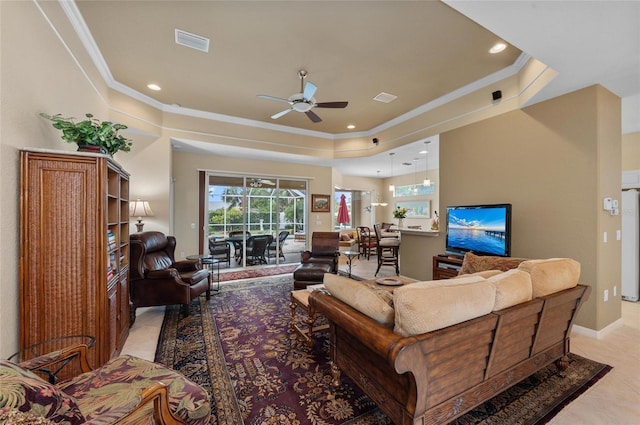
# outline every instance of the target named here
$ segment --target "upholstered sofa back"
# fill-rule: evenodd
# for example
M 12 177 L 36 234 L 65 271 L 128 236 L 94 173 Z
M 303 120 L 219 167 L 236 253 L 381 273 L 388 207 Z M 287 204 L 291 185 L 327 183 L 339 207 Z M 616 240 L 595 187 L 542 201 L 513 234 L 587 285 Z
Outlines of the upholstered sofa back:
M 553 258 L 541 260 L 521 260 L 514 270 L 488 272 L 482 271 L 473 274 L 461 275 L 453 279 L 417 282 L 387 289 L 361 283 L 348 278 L 329 274 L 325 275 L 324 283 L 327 290 L 338 299 L 387 327 L 393 327 L 394 331 L 403 336 L 416 335 L 440 329 L 516 305 L 566 289 L 575 287 L 578 283 L 580 272 L 580 265 L 577 261 L 567 258 Z

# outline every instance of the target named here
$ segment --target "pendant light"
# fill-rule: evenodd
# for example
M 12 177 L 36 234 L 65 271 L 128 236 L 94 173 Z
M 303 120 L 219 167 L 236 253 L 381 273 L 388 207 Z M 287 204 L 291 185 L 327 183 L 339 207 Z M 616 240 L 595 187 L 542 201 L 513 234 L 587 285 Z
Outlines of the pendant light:
M 418 179 L 417 167 L 419 160 L 419 158 L 414 158 L 414 176 L 416 183 L 413 188 L 414 195 L 417 195 L 418 193 L 418 184 L 419 186 Z
M 393 161 L 393 156 L 396 154 L 393 152 L 389 153 L 389 154 L 391 158 L 391 178 L 395 177 L 394 176 Z M 390 183 L 388 188 L 390 192 L 396 191 L 395 190 L 395 185 Z
M 423 182 L 423 186 L 428 187 L 432 186 L 431 185 L 431 181 L 428 177 L 428 163 L 429 165 L 428 158 L 428 153 L 429 155 L 428 147 L 430 143 L 430 141 L 425 141 L 427 142 L 424 142 L 426 146 L 425 153 L 426 163 L 425 174 L 425 178 Z
M 376 198 L 375 202 L 372 202 L 371 205 L 374 206 L 386 206 L 389 204 L 385 202 L 381 202 L 380 199 L 379 195 L 376 190 Z M 380 170 L 377 170 L 378 179 L 379 177 Z

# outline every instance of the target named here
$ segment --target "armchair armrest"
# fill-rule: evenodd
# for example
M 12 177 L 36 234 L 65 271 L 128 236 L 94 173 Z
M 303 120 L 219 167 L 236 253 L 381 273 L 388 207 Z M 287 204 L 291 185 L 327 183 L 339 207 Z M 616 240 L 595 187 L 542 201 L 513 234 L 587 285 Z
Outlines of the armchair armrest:
M 17 363 L 21 368 L 46 374 L 50 383 L 55 384 L 57 380 L 56 375 L 67 365 L 76 358 L 81 371 L 83 373 L 93 370 L 88 362 L 88 348 L 95 343 L 95 339 L 91 338 L 89 345 L 82 343 L 78 343 L 53 352 L 48 353 Z M 18 355 L 21 353 L 15 353 Z
M 169 268 L 162 270 L 151 270 L 146 273 L 146 278 L 151 279 L 158 279 L 162 280 L 169 279 L 179 279 L 179 275 L 178 271 L 174 268 Z
M 199 261 L 197 260 L 179 260 L 181 261 L 176 261 L 172 264 L 172 268 L 174 268 L 180 272 L 188 272 L 197 270 L 198 268 Z

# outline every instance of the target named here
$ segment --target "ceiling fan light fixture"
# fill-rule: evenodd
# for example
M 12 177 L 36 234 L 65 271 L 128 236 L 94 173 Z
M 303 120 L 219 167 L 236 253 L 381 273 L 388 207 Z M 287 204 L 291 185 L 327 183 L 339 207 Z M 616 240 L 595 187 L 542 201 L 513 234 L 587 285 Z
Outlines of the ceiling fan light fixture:
M 287 99 L 266 95 L 258 95 L 258 97 L 269 100 L 288 103 L 290 108 L 270 116 L 273 120 L 281 117 L 292 110 L 298 112 L 305 113 L 310 120 L 315 123 L 323 121 L 312 109 L 317 107 L 320 108 L 345 108 L 349 103 L 345 101 L 335 102 L 324 102 L 318 103 L 314 97 L 317 87 L 314 83 L 304 81 L 308 74 L 305 70 L 299 70 L 298 74 L 301 83 L 300 92 L 292 95 Z

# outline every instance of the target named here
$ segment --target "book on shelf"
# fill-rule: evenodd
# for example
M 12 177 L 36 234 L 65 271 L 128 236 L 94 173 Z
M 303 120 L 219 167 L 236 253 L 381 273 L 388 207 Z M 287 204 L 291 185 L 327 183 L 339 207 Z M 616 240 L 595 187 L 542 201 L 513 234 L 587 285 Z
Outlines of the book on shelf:
M 114 234 L 111 230 L 108 230 L 107 233 L 108 249 L 111 250 L 116 248 L 116 238 Z

